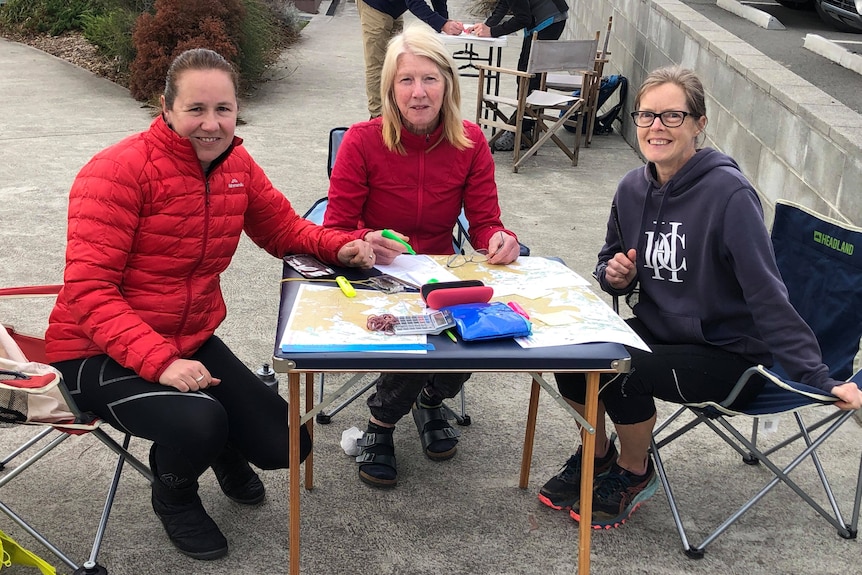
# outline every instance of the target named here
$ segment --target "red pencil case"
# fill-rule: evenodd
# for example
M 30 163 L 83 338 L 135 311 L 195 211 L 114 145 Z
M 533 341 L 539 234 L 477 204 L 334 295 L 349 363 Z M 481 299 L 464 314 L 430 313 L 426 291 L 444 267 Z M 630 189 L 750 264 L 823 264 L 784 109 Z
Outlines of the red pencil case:
M 421 286 L 421 294 L 428 308 L 437 309 L 467 303 L 481 303 L 488 302 L 493 295 L 493 288 L 485 285 L 479 280 L 465 280 L 461 281 L 429 283 Z

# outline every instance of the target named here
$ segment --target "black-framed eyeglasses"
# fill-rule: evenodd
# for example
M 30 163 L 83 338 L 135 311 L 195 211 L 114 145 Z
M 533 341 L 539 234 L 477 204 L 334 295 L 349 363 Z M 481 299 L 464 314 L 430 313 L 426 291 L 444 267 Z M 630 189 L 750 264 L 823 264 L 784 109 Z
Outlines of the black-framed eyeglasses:
M 631 116 L 636 126 L 643 128 L 647 128 L 652 126 L 656 117 L 659 117 L 664 126 L 670 128 L 681 126 L 687 116 L 698 117 L 697 115 L 684 111 L 671 110 L 658 113 L 647 111 L 637 111 L 631 112 Z

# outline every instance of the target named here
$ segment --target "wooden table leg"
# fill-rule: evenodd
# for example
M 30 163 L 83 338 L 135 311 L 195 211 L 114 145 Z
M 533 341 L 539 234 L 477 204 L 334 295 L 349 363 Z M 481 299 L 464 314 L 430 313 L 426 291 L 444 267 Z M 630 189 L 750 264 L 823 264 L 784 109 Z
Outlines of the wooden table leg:
M 526 490 L 529 479 L 537 418 L 538 401 L 540 392 L 540 385 L 535 379 L 531 379 L 531 389 L 523 450 L 519 487 Z
M 288 376 L 288 400 L 289 452 L 289 527 L 289 575 L 300 575 L 300 570 L 300 473 L 299 469 L 300 449 L 300 373 L 290 372 Z
M 306 413 L 314 407 L 314 373 L 306 373 L 306 396 L 305 411 Z M 313 489 L 313 448 L 305 462 L 305 487 L 307 491 Z M 313 443 L 313 422 L 314 418 L 310 418 L 306 423 L 310 438 Z
M 591 529 L 592 502 L 595 444 L 595 435 L 582 428 L 582 456 L 581 489 L 579 508 L 580 517 L 579 532 L 578 575 L 588 575 L 590 571 Z M 591 372 L 586 375 L 587 384 L 586 393 L 585 418 L 589 424 L 595 427 L 597 422 L 599 385 L 600 374 L 596 372 Z

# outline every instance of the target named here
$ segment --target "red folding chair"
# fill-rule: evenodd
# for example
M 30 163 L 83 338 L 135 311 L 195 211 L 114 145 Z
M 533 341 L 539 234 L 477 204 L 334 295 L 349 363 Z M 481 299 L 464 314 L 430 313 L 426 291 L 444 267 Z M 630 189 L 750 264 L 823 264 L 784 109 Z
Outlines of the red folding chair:
M 124 465 L 126 461 L 152 483 L 153 477 L 149 468 L 127 451 L 131 436 L 126 433 L 121 445 L 100 427 L 101 421 L 78 410 L 65 388 L 58 372 L 49 366 L 25 362 L 47 363 L 43 337 L 24 334 L 5 324 L 0 325 L 0 409 L 0 427 L 18 424 L 34 425 L 42 428 L 37 434 L 0 461 L 0 489 L 12 481 L 71 436 L 84 434 L 93 436 L 117 455 L 117 461 L 89 556 L 80 566 L 0 499 L 0 511 L 48 549 L 73 571 L 73 575 L 107 575 L 107 569 L 98 563 L 97 558 Z M 45 285 L 22 287 L 0 288 L 0 299 L 13 298 L 33 298 L 41 296 L 56 296 L 62 285 Z M 61 405 L 49 418 L 39 420 L 46 415 L 44 409 L 26 409 L 38 405 L 49 394 Z M 57 415 L 57 411 L 68 412 L 68 419 L 63 415 Z

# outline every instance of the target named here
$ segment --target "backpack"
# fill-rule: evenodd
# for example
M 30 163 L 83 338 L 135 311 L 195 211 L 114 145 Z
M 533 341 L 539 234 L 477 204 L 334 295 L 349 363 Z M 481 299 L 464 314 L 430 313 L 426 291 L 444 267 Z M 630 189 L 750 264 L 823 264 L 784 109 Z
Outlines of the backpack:
M 626 77 L 621 75 L 610 75 L 601 79 L 598 95 L 597 108 L 600 109 L 615 92 L 619 92 L 619 96 L 618 103 L 605 112 L 596 116 L 593 133 L 599 135 L 605 135 L 613 132 L 613 122 L 618 119 L 626 100 L 628 88 L 628 82 Z M 567 125 L 565 129 L 570 132 L 574 132 L 576 129 Z M 580 90 L 574 90 L 573 96 L 580 97 Z M 582 126 L 582 133 L 586 133 L 587 125 L 585 122 Z

